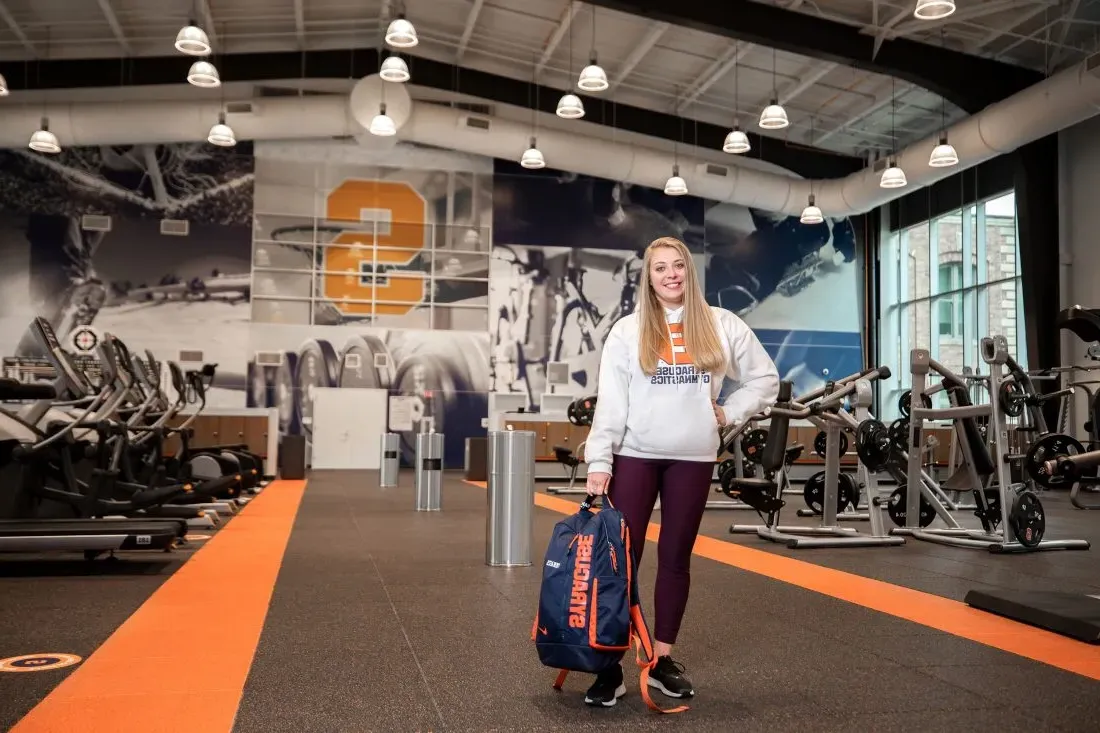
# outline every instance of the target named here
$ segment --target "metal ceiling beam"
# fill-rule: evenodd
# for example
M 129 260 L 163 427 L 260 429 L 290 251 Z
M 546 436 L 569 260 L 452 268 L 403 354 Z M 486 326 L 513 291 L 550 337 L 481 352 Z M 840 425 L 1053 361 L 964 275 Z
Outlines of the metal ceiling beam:
M 117 41 L 127 55 L 132 55 L 132 48 L 120 24 L 112 6 L 109 0 L 97 0 L 99 6 Z
M 484 0 L 474 0 L 473 6 L 468 14 L 465 26 L 456 51 L 456 63 L 461 63 L 471 36 L 476 25 Z
M 243 84 L 305 79 L 338 79 L 357 78 L 376 73 L 379 65 L 378 49 L 354 49 L 225 54 L 219 57 L 218 67 L 223 77 Z M 488 73 L 456 65 L 405 54 L 415 86 L 453 92 L 524 109 L 533 108 L 536 99 L 539 111 L 554 116 L 561 89 Z M 189 61 L 177 54 L 170 56 L 130 58 L 43 60 L 33 89 L 102 88 L 106 79 L 118 78 L 120 64 L 129 87 L 149 85 L 180 85 Z M 747 131 L 753 148 L 751 155 L 806 177 L 831 178 L 846 175 L 861 168 L 864 162 L 856 157 L 795 144 Z M 589 95 L 576 92 L 583 99 L 586 115 L 583 121 L 671 141 L 681 141 L 681 118 L 672 114 L 611 101 L 604 95 Z M 729 127 L 700 122 L 696 125 L 698 146 L 715 150 L 721 148 Z M 23 67 L 23 62 L 0 61 L 0 72 L 13 79 Z
M 573 0 L 567 7 L 555 30 L 548 39 L 541 55 L 535 67 L 534 75 L 537 80 L 540 76 L 570 27 L 571 23 L 581 7 L 581 2 Z
M 593 4 L 626 13 L 852 67 L 897 78 L 940 94 L 971 114 L 1042 80 L 1043 74 L 1029 69 L 904 38 L 884 41 L 876 55 L 874 37 L 863 32 L 861 28 L 752 0 L 675 0 L 588 0 Z
M 609 88 L 606 93 L 614 91 L 633 71 L 636 66 L 641 62 L 670 26 L 668 23 L 655 23 L 650 29 L 634 46 L 633 50 L 623 62 L 614 77 L 609 80 Z
M 38 52 L 27 36 L 20 25 L 11 14 L 4 2 L 0 0 L 0 17 L 32 57 L 38 57 Z

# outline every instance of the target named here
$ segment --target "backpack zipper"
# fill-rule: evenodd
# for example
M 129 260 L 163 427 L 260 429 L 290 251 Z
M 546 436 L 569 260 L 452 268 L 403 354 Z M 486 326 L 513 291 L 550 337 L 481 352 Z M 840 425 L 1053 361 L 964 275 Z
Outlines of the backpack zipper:
M 608 541 L 608 546 L 610 554 L 610 557 L 613 569 L 613 570 L 617 576 L 619 574 L 617 560 L 617 556 L 614 548 L 612 544 Z

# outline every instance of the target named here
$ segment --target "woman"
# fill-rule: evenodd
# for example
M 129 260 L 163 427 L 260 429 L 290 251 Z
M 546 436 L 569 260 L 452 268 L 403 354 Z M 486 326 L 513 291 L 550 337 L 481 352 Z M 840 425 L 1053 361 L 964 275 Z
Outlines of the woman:
M 649 685 L 673 698 L 694 697 L 694 689 L 681 665 L 671 658 L 688 596 L 690 558 L 710 490 L 722 426 L 741 422 L 775 402 L 780 384 L 776 367 L 752 331 L 732 312 L 706 304 L 690 252 L 681 241 L 667 236 L 651 243 L 645 253 L 637 310 L 615 323 L 602 350 L 595 416 L 585 447 L 588 493 L 608 496 L 629 524 L 636 563 L 640 563 L 648 524 L 658 495 L 661 499 L 661 525 L 655 595 L 654 653 L 658 660 L 649 677 Z M 585 703 L 612 707 L 625 692 L 621 665 L 600 674 L 586 694 Z M 730 388 L 722 406 L 717 402 L 724 385 Z

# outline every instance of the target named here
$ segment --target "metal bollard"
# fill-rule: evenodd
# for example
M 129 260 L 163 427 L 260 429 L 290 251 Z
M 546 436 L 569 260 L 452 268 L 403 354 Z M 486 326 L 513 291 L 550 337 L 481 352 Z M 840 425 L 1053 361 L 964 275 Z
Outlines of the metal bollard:
M 416 440 L 415 479 L 416 511 L 441 511 L 442 460 L 444 437 L 441 433 L 432 433 L 419 433 Z
M 502 567 L 527 566 L 532 564 L 531 556 L 534 513 L 535 435 L 533 431 L 506 431 L 490 431 L 488 438 L 488 472 L 486 550 L 486 565 Z
M 398 487 L 400 463 L 400 436 L 396 433 L 386 433 L 381 436 L 380 443 L 380 463 L 379 486 L 383 488 Z

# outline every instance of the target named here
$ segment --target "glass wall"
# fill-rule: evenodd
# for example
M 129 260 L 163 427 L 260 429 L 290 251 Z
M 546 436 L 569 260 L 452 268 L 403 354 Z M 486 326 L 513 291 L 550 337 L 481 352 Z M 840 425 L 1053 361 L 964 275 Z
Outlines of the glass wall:
M 1003 334 L 1015 359 L 1026 369 L 1027 360 L 1017 238 L 1015 195 L 1011 192 L 964 208 L 884 237 L 880 266 L 880 320 L 879 363 L 889 366 L 893 376 L 880 387 L 879 418 L 888 422 L 900 416 L 896 405 L 902 392 L 910 387 L 909 353 L 914 348 L 929 348 L 931 357 L 953 371 L 988 373 L 979 355 L 979 338 Z M 947 407 L 946 396 L 940 393 L 934 404 Z M 974 400 L 987 401 L 988 397 L 974 389 Z

